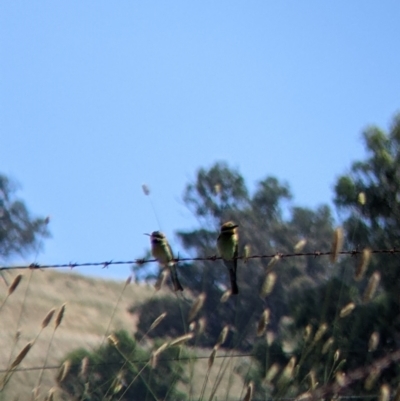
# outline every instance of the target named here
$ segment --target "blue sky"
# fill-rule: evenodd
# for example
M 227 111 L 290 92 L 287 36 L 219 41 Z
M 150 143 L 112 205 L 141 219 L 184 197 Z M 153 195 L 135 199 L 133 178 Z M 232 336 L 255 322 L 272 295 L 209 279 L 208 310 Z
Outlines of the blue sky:
M 178 1 L 82 1 L 52 2 L 4 1 L 0 3 L 0 172 L 18 180 L 22 187 L 19 195 L 34 213 L 51 216 L 52 239 L 46 241 L 44 251 L 36 258 L 39 263 L 77 262 L 130 259 L 142 256 L 149 239 L 142 234 L 159 228 L 147 197 L 142 194 L 141 184 L 149 185 L 162 228 L 173 241 L 174 230 L 193 227 L 196 222 L 180 200 L 184 187 L 195 175 L 196 170 L 222 160 L 242 173 L 250 187 L 269 174 L 290 183 L 296 204 L 312 207 L 332 200 L 334 179 L 350 166 L 351 161 L 365 157 L 359 134 L 371 123 L 387 129 L 395 112 L 400 110 L 400 56 L 398 50 L 400 3 L 395 1 L 375 2 L 320 2 L 222 1 Z M 128 277 L 130 267 L 110 267 L 107 271 L 96 268 L 78 270 L 90 274 Z

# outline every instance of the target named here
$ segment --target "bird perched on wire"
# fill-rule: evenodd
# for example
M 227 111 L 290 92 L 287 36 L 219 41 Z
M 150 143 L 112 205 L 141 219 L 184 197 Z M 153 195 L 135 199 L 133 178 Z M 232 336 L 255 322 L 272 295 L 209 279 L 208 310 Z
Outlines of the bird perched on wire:
M 238 225 L 231 221 L 227 222 L 222 224 L 220 229 L 220 233 L 217 240 L 217 245 L 218 251 L 220 255 L 223 259 L 225 264 L 228 269 L 230 277 L 231 287 L 231 294 L 238 294 L 239 290 L 237 284 L 236 276 L 237 268 L 238 246 L 238 231 L 237 229 Z
M 145 234 L 150 236 L 151 244 L 151 252 L 153 256 L 164 268 L 169 267 L 171 273 L 171 277 L 174 288 L 174 291 L 183 291 L 183 288 L 179 281 L 175 264 L 173 261 L 173 255 L 172 250 L 166 238 L 165 234 L 159 231 L 155 231 L 150 234 Z

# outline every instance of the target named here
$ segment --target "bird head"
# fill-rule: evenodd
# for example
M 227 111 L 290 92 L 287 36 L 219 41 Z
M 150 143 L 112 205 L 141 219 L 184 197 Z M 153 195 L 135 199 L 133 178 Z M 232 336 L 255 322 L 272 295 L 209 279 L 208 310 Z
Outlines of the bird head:
M 229 221 L 222 224 L 220 230 L 221 233 L 231 233 L 236 232 L 236 227 L 237 229 L 238 225 L 231 221 Z

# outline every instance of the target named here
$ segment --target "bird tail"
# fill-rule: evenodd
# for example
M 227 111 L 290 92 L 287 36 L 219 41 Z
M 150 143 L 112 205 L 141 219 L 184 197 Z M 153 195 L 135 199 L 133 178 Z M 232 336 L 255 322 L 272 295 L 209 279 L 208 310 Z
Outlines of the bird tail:
M 229 269 L 230 280 L 231 284 L 231 292 L 233 295 L 237 295 L 239 292 L 239 290 L 237 284 L 236 273 L 233 269 Z
M 171 273 L 171 277 L 174 288 L 174 291 L 183 291 L 183 288 L 178 278 L 176 267 L 175 265 L 171 264 L 170 267 Z

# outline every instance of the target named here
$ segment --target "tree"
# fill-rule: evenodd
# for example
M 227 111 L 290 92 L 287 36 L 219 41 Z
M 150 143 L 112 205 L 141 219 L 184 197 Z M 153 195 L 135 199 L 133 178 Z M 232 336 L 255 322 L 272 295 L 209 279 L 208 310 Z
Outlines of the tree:
M 220 225 L 227 220 L 233 220 L 239 225 L 240 241 L 240 256 L 245 245 L 250 245 L 252 254 L 262 255 L 293 252 L 293 247 L 300 239 L 308 239 L 303 251 L 315 251 L 330 247 L 333 221 L 329 208 L 323 205 L 315 211 L 309 209 L 291 206 L 291 195 L 288 185 L 280 183 L 275 177 L 267 177 L 259 182 L 253 194 L 248 189 L 243 178 L 238 171 L 231 169 L 224 163 L 217 163 L 209 169 L 200 169 L 197 173 L 195 181 L 187 185 L 183 198 L 187 206 L 199 220 L 200 226 L 193 231 L 178 231 L 177 234 L 185 251 L 195 257 L 212 256 L 216 254 L 216 241 Z M 204 292 L 207 298 L 200 314 L 207 320 L 206 334 L 198 345 L 209 346 L 214 345 L 224 325 L 228 325 L 233 329 L 225 345 L 248 350 L 252 347 L 255 336 L 255 325 L 263 310 L 268 307 L 271 311 L 270 326 L 276 328 L 281 316 L 288 312 L 288 302 L 297 292 L 314 286 L 326 279 L 330 271 L 328 262 L 320 258 L 280 259 L 276 268 L 278 280 L 271 294 L 260 296 L 260 291 L 266 276 L 266 270 L 270 259 L 251 259 L 245 263 L 239 260 L 238 275 L 240 294 L 236 297 L 231 296 L 227 302 L 221 302 L 221 297 L 229 287 L 228 271 L 221 261 L 200 261 L 178 265 L 184 287 L 193 291 L 195 295 Z M 175 307 L 178 311 L 179 303 Z
M 49 236 L 49 232 L 47 227 L 48 219 L 40 217 L 32 217 L 23 201 L 19 200 L 15 195 L 17 186 L 5 176 L 0 174 L 0 258 L 6 259 L 14 255 L 24 255 L 33 250 L 39 249 L 41 243 L 41 239 Z

